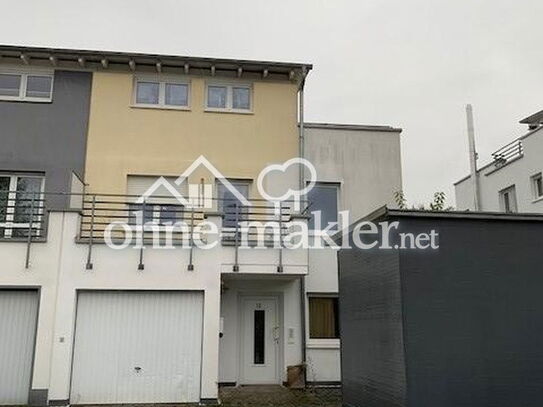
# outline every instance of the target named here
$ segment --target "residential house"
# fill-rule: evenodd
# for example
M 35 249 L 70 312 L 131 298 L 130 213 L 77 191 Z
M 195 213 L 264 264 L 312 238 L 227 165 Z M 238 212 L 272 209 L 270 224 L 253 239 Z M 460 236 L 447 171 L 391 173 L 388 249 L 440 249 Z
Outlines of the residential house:
M 0 372 L 0 404 L 86 404 L 218 402 L 218 385 L 286 383 L 288 368 L 308 363 L 308 380 L 324 384 L 340 380 L 337 329 L 328 326 L 337 322 L 337 271 L 334 251 L 329 248 L 322 253 L 304 248 L 286 249 L 282 241 L 288 221 L 307 222 L 310 208 L 305 200 L 299 212 L 289 201 L 277 207 L 261 198 L 256 183 L 260 172 L 269 164 L 281 164 L 305 151 L 320 173 L 316 189 L 307 197 L 333 221 L 339 209 L 359 208 L 362 212 L 391 201 L 393 192 L 401 188 L 399 130 L 386 127 L 324 125 L 299 123 L 303 109 L 301 94 L 311 65 L 307 64 L 3 46 L 0 50 L 0 115 L 12 121 L 1 131 L 14 147 L 0 153 L 0 170 L 12 175 L 4 186 L 4 230 L 14 230 L 18 211 L 28 217 L 18 225 L 19 233 L 5 233 L 0 245 L 3 272 L 0 276 L 0 364 L 11 367 Z M 280 244 L 241 250 L 239 220 L 270 222 L 278 227 Z M 125 222 L 141 237 L 140 243 L 119 251 L 108 245 L 107 229 L 114 222 Z M 268 192 L 300 188 L 304 177 L 297 169 L 263 181 Z M 217 244 L 205 250 L 194 243 L 195 230 L 205 222 L 222 232 Z M 163 243 L 169 225 L 183 219 L 191 229 L 174 232 L 170 251 L 150 244 L 156 233 Z M 19 176 L 33 178 L 39 175 L 44 181 L 18 196 Z M 211 205 L 189 206 L 178 202 L 176 195 L 204 201 Z M 130 234 L 125 231 L 113 235 L 112 242 L 123 241 Z M 59 111 L 57 120 L 49 115 Z
M 529 125 L 528 132 L 492 154 L 492 161 L 477 170 L 477 180 L 479 192 L 479 207 L 480 211 L 538 213 L 543 211 L 543 163 L 541 159 L 543 155 L 543 111 L 523 119 L 520 123 Z M 456 196 L 456 207 L 460 210 L 475 210 L 475 198 L 474 188 L 471 176 L 467 176 L 454 184 Z

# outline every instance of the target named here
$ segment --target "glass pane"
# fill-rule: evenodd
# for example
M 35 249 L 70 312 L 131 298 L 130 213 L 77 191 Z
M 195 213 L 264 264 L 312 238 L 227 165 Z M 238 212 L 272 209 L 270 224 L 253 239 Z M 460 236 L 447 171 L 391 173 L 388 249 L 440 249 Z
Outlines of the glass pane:
M 6 218 L 6 216 L 8 200 L 10 182 L 10 178 L 8 177 L 0 177 L 0 222 L 4 222 Z
M 218 197 L 219 201 L 218 210 L 224 213 L 223 226 L 225 227 L 232 228 L 236 227 L 238 221 L 244 221 L 245 215 L 247 212 L 247 207 L 242 207 L 240 202 L 230 190 L 223 184 L 220 181 L 217 186 L 218 190 Z M 233 187 L 239 191 L 245 198 L 248 198 L 249 187 L 249 183 L 244 183 L 237 181 L 239 182 L 231 182 Z
M 315 218 L 313 214 L 309 223 L 310 229 L 314 230 L 317 228 L 324 229 L 332 222 L 337 222 L 338 216 L 338 205 L 337 203 L 338 185 L 322 185 L 317 184 L 308 194 L 308 199 L 311 205 L 310 208 L 310 212 L 320 212 L 321 216 L 321 224 L 319 225 L 315 224 Z M 331 229 L 337 229 L 337 224 L 336 226 Z
M 250 110 L 250 89 L 243 87 L 233 87 L 233 109 L 243 109 Z
M 255 310 L 254 313 L 254 364 L 260 365 L 265 363 L 265 310 Z
M 159 83 L 149 82 L 137 82 L 137 104 L 159 104 Z
M 41 98 L 50 99 L 51 95 L 52 78 L 48 76 L 28 76 L 27 81 L 26 96 L 29 97 Z
M 173 225 L 177 220 L 182 218 L 183 212 L 183 206 L 170 204 L 168 205 L 160 205 L 160 225 Z
M 217 108 L 226 108 L 226 102 L 227 88 L 219 86 L 208 86 L 208 107 Z
M 40 206 L 40 201 L 39 203 L 42 182 L 42 178 L 32 177 L 17 177 L 16 198 L 14 216 L 14 223 L 26 223 L 30 222 L 31 214 L 33 214 L 32 220 L 36 221 L 39 213 L 38 209 Z M 34 209 L 32 212 L 32 201 L 34 198 Z
M 317 298 L 313 297 L 309 299 L 309 312 L 310 334 L 310 338 L 339 338 L 338 309 L 338 302 L 337 298 Z
M 154 206 L 149 204 L 145 205 L 145 213 L 143 213 L 143 204 L 129 204 L 129 225 L 138 225 L 140 221 L 144 224 L 153 221 Z
M 184 84 L 174 84 L 166 83 L 165 103 L 166 105 L 181 106 L 188 106 L 188 85 Z
M 0 74 L 0 96 L 19 96 L 20 85 L 21 81 L 21 75 L 4 74 Z

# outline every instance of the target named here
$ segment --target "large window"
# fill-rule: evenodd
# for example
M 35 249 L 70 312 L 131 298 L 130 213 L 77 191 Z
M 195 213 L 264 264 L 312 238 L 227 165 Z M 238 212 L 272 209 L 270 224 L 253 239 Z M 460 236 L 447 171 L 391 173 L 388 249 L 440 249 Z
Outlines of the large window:
M 176 109 L 188 109 L 189 105 L 189 92 L 190 90 L 189 83 L 176 80 L 157 80 L 145 78 L 137 78 L 135 85 L 135 106 L 144 107 L 169 108 Z
M 543 198 L 543 177 L 542 173 L 539 173 L 535 175 L 531 177 L 534 201 L 538 199 Z
M 0 238 L 27 237 L 30 229 L 32 229 L 32 236 L 40 236 L 43 208 L 43 186 L 44 180 L 43 176 L 35 175 L 18 175 L 0 174 Z
M 516 189 L 514 185 L 499 192 L 500 202 L 500 206 L 502 211 L 508 213 L 512 213 L 517 212 L 517 204 Z
M 339 326 L 338 303 L 338 298 L 335 296 L 309 296 L 309 317 L 310 339 L 335 339 L 339 338 Z
M 53 78 L 53 74 L 29 73 L 7 72 L 0 72 L 0 100 L 24 101 L 37 102 L 50 102 L 52 98 Z
M 330 223 L 337 222 L 338 218 L 338 206 L 339 184 L 331 183 L 317 183 L 314 187 L 308 194 L 308 198 L 310 206 L 309 210 L 312 214 L 309 223 L 310 230 L 318 230 L 325 229 Z M 337 226 L 331 229 L 336 230 Z M 318 212 L 315 214 L 312 212 Z
M 242 205 L 229 188 L 228 188 L 219 180 L 217 180 L 217 187 L 218 209 L 224 213 L 223 226 L 229 228 L 236 228 L 238 221 L 243 221 L 248 209 L 242 206 Z M 241 195 L 248 199 L 249 195 L 249 189 L 251 182 L 248 180 L 234 180 L 230 179 L 229 182 Z
M 215 84 L 210 84 L 207 86 L 206 105 L 206 109 L 213 111 L 251 112 L 252 108 L 252 91 L 250 85 L 237 85 Z

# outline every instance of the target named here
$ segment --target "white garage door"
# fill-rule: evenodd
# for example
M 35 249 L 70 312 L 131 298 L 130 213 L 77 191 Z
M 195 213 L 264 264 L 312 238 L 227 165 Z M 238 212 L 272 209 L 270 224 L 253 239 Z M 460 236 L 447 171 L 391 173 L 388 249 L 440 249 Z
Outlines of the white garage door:
M 14 405 L 27 403 L 30 386 L 38 307 L 38 291 L 10 290 L 0 290 L 0 404 Z
M 199 402 L 200 391 L 203 294 L 196 292 L 181 292 L 94 291 L 79 293 L 78 298 L 71 394 L 71 404 L 160 403 Z

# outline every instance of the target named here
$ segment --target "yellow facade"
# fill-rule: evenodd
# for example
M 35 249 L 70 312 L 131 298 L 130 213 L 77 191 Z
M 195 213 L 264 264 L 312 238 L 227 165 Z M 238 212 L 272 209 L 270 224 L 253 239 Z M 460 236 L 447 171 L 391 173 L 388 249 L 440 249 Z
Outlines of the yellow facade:
M 297 108 L 297 84 L 287 81 L 282 82 L 261 80 L 252 82 L 252 113 L 205 112 L 205 103 L 206 82 L 213 82 L 211 77 L 186 77 L 190 82 L 190 111 L 132 107 L 134 75 L 127 73 L 95 72 L 93 79 L 86 163 L 86 179 L 88 192 L 125 194 L 128 175 L 179 176 L 199 155 L 204 155 L 225 177 L 256 180 L 260 171 L 269 163 L 280 163 L 298 155 Z M 215 182 L 205 170 L 194 174 L 190 182 L 198 182 L 201 176 L 208 183 Z

